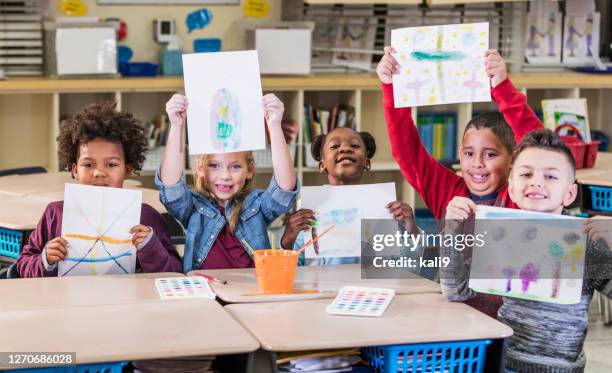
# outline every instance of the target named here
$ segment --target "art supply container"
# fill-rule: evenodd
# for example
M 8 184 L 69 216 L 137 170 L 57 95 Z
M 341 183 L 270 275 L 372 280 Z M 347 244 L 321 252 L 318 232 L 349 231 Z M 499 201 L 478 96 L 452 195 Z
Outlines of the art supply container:
M 258 250 L 254 252 L 255 272 L 260 293 L 265 294 L 281 294 L 292 293 L 293 289 L 293 283 L 297 264 L 298 256 L 294 251 L 276 249 L 278 250 Z

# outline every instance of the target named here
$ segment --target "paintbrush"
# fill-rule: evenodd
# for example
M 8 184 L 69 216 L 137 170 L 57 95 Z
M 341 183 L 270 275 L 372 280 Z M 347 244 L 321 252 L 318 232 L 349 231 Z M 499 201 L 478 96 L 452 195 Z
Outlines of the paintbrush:
M 204 274 L 198 273 L 193 273 L 197 276 L 203 277 L 210 281 L 211 281 L 222 284 L 224 285 L 228 283 L 226 280 L 219 279 L 218 277 L 211 275 Z
M 321 234 L 314 238 L 310 240 L 297 250 L 295 254 L 300 255 L 302 251 L 306 249 L 307 247 L 316 242 L 327 233 L 335 227 L 335 225 L 331 225 L 322 232 Z

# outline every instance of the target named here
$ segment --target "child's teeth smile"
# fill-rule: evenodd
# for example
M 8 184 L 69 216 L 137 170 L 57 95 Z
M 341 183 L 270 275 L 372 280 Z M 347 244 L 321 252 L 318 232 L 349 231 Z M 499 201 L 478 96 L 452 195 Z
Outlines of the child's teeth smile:
M 474 181 L 477 182 L 484 182 L 488 177 L 488 175 L 476 174 L 472 174 L 471 176 Z
M 217 184 L 216 186 L 219 191 L 224 192 L 230 192 L 232 188 L 230 185 L 221 185 Z
M 528 193 L 526 196 L 531 199 L 546 199 L 547 197 L 545 195 L 538 193 Z

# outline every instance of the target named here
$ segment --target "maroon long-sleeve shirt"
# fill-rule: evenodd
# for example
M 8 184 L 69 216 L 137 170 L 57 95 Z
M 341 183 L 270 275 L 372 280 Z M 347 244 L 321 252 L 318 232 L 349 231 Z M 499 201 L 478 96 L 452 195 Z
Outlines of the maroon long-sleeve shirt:
M 168 229 L 161 215 L 150 205 L 142 204 L 140 224 L 153 228 L 153 234 L 149 241 L 137 251 L 137 263 L 144 272 L 182 272 L 182 268 L 180 256 L 171 242 Z M 42 258 L 42 253 L 47 242 L 54 238 L 61 236 L 63 209 L 63 200 L 48 204 L 37 226 L 30 236 L 28 242 L 23 248 L 17 263 L 17 269 L 21 277 L 46 277 L 57 276 L 57 267 L 50 272 L 45 269 Z

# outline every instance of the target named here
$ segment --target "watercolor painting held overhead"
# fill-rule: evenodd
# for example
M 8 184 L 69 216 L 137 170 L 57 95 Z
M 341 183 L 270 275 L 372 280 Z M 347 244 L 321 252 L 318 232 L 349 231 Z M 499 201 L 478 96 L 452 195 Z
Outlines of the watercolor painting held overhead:
M 489 22 L 477 23 L 414 27 L 391 30 L 391 45 L 396 51 L 395 58 L 401 66 L 400 73 L 393 76 L 393 83 L 395 107 L 409 107 L 453 103 L 490 101 L 490 83 L 485 71 L 484 57 L 489 44 Z
M 58 276 L 118 274 L 134 273 L 136 264 L 136 249 L 132 243 L 132 236 L 129 232 L 131 228 L 140 223 L 142 192 L 134 190 L 73 184 L 66 184 L 65 189 L 62 224 L 62 235 L 69 243 L 67 256 L 64 260 L 59 262 Z
M 265 133 L 259 65 L 256 51 L 226 52 L 190 54 L 183 55 L 183 62 L 185 93 L 189 102 L 187 113 L 187 124 L 190 154 L 203 154 L 222 153 L 261 149 L 265 148 Z

